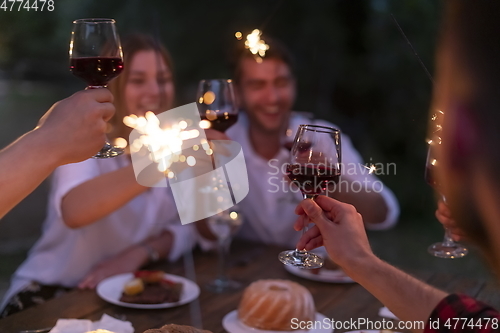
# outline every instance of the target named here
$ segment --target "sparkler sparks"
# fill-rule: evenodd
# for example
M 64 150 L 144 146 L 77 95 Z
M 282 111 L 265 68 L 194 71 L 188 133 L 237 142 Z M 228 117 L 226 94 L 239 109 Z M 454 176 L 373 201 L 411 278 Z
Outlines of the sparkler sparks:
M 158 170 L 165 173 L 168 178 L 174 178 L 175 175 L 173 171 L 169 169 L 173 163 L 180 162 L 192 166 L 196 165 L 196 160 L 194 156 L 189 156 L 183 155 L 183 143 L 188 140 L 200 137 L 200 131 L 197 129 L 188 129 L 188 123 L 193 123 L 190 121 L 182 120 L 167 127 L 161 128 L 159 119 L 153 112 L 149 111 L 142 117 L 132 115 L 124 117 L 123 121 L 125 125 L 138 131 L 141 135 L 130 144 L 130 149 L 132 153 L 137 152 L 145 147 L 149 150 L 150 154 L 149 158 L 158 164 Z M 201 146 L 209 156 L 213 152 L 205 138 L 201 138 L 199 142 Z M 192 147 L 194 151 L 198 150 L 200 146 L 196 145 Z
M 254 29 L 251 33 L 247 35 L 245 42 L 245 47 L 254 55 L 257 62 L 261 63 L 264 56 L 265 58 L 265 54 L 269 47 L 261 37 L 262 33 L 259 29 Z M 242 40 L 242 32 L 238 32 L 234 35 L 238 40 Z
M 369 170 L 368 173 L 369 174 L 370 174 L 374 173 L 377 169 L 375 165 L 373 164 L 369 165 L 368 167 L 368 165 L 364 165 L 365 168 Z

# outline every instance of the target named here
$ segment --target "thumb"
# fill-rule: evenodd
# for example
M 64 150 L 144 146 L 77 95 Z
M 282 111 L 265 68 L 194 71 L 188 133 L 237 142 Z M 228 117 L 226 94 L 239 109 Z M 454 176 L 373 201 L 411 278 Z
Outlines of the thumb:
M 310 199 L 305 199 L 302 203 L 302 207 L 306 215 L 309 217 L 310 221 L 318 225 L 319 228 L 321 229 L 326 222 L 328 221 L 322 209 L 314 200 Z

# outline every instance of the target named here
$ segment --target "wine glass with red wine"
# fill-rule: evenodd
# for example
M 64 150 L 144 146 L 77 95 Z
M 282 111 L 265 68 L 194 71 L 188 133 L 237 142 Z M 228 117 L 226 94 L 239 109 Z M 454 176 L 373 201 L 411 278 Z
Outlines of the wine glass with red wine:
M 328 188 L 330 190 L 337 186 L 341 173 L 341 144 L 340 131 L 330 127 L 311 125 L 300 125 L 292 146 L 290 163 L 287 167 L 287 175 L 291 182 L 299 187 L 305 199 L 314 199 Z M 323 264 L 323 259 L 315 253 L 309 252 L 303 249 L 297 249 L 280 252 L 279 260 L 286 265 L 290 265 L 308 269 L 320 268 Z M 309 222 L 305 217 L 302 231 L 302 235 L 307 231 Z
M 238 118 L 238 110 L 236 106 L 232 81 L 227 79 L 212 79 L 208 80 L 201 80 L 198 87 L 197 96 L 197 103 L 199 112 L 202 120 L 206 120 L 210 122 L 210 128 L 214 129 L 221 132 L 225 132 L 230 127 L 235 124 Z
M 441 185 L 438 178 L 435 177 L 436 171 L 439 166 L 438 160 L 436 154 L 437 145 L 441 145 L 441 140 L 440 136 L 441 128 L 440 124 L 443 114 L 440 110 L 439 113 L 433 116 L 431 120 L 433 121 L 433 137 L 429 144 L 425 173 L 425 180 L 439 195 L 444 203 L 446 203 L 446 197 L 440 192 Z M 469 251 L 461 244 L 454 241 L 451 236 L 451 233 L 448 228 L 445 228 L 445 233 L 443 241 L 435 243 L 428 247 L 428 252 L 434 256 L 441 258 L 451 258 L 451 259 L 464 257 Z
M 70 60 L 70 69 L 74 75 L 84 80 L 87 84 L 87 89 L 105 88 L 109 81 L 118 76 L 123 71 L 123 58 L 121 44 L 115 26 L 115 21 L 111 19 L 90 18 L 92 19 L 80 19 L 73 21 L 73 28 L 72 32 L 69 52 Z M 110 158 L 123 154 L 124 150 L 121 148 L 112 146 L 107 140 L 105 144 L 97 154 L 92 157 L 97 158 Z

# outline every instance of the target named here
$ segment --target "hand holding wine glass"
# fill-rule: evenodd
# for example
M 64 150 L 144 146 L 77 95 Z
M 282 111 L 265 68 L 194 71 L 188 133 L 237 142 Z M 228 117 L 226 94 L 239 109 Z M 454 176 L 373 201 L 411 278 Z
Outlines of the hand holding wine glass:
M 428 249 L 428 252 L 434 256 L 441 258 L 459 258 L 463 257 L 468 254 L 468 250 L 462 245 L 454 241 L 451 234 L 450 229 L 445 227 L 445 233 L 443 241 L 432 244 Z M 446 204 L 446 198 L 443 194 L 439 193 L 440 184 L 435 177 L 435 171 L 438 166 L 438 162 L 433 153 L 434 149 L 432 145 L 429 148 L 426 166 L 425 177 L 427 183 L 435 189 L 441 197 L 442 201 Z
M 292 157 L 290 163 L 287 168 L 287 175 L 291 181 L 299 187 L 305 199 L 313 199 L 317 196 L 325 191 L 328 187 L 338 183 L 341 172 L 341 154 L 340 131 L 336 129 L 328 127 L 311 125 L 300 125 L 292 147 L 291 153 Z M 322 267 L 323 259 L 314 253 L 299 249 L 283 251 L 279 256 L 280 261 L 285 264 L 311 269 Z M 302 230 L 303 234 L 307 232 L 308 219 L 306 217 L 304 227 Z
M 115 26 L 115 21 L 111 19 L 80 19 L 74 21 L 69 51 L 70 61 L 70 69 L 74 75 L 79 77 L 87 83 L 87 89 L 105 88 L 108 82 L 119 75 L 123 69 L 123 56 L 119 38 Z M 108 158 L 117 156 L 123 154 L 124 150 L 118 147 L 114 147 L 107 141 L 104 146 L 93 158 Z
M 446 197 L 440 192 L 441 186 L 438 178 L 436 178 L 436 171 L 439 166 L 437 155 L 437 148 L 441 143 L 441 139 L 440 134 L 442 129 L 441 124 L 444 113 L 442 111 L 438 111 L 432 118 L 432 138 L 429 142 L 429 145 L 426 164 L 425 175 L 426 182 L 440 195 L 442 200 L 446 205 Z M 441 258 L 461 258 L 468 254 L 468 250 L 463 245 L 454 241 L 449 229 L 445 227 L 445 235 L 443 241 L 432 244 L 428 249 L 428 252 L 434 256 Z
M 221 132 L 225 132 L 230 127 L 235 124 L 238 118 L 238 110 L 236 106 L 232 81 L 225 79 L 200 80 L 197 93 L 197 102 L 200 115 L 202 120 L 206 120 L 210 122 L 211 128 Z

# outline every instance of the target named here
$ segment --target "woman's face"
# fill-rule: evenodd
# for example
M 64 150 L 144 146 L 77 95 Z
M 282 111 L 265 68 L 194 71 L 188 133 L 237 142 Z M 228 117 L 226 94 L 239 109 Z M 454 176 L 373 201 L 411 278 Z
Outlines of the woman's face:
M 130 114 L 134 114 L 138 116 L 142 116 L 148 111 L 152 111 L 157 114 L 167 110 L 172 107 L 174 96 L 174 88 L 171 70 L 166 64 L 160 54 L 152 50 L 147 51 L 140 51 L 135 54 L 129 64 L 129 73 L 125 88 L 125 102 Z

